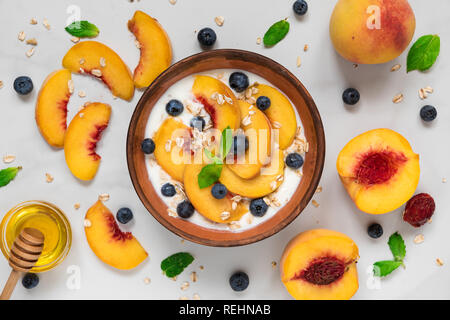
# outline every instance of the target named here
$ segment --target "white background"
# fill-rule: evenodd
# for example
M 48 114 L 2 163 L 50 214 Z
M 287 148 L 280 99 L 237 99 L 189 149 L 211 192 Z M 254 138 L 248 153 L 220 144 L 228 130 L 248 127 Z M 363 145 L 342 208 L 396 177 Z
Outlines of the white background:
M 358 264 L 360 287 L 354 299 L 437 298 L 450 298 L 449 200 L 448 193 L 450 184 L 441 183 L 443 178 L 450 178 L 449 165 L 450 109 L 447 102 L 450 67 L 447 61 L 450 33 L 448 27 L 450 4 L 449 0 L 411 1 L 417 20 L 415 40 L 421 35 L 438 33 L 442 39 L 441 56 L 430 72 L 405 74 L 406 52 L 395 61 L 383 65 L 354 67 L 335 53 L 328 36 L 328 23 L 336 0 L 309 1 L 309 10 L 305 18 L 296 18 L 291 8 L 293 0 L 180 0 L 173 6 L 166 0 L 144 0 L 132 3 L 126 0 L 55 0 L 37 1 L 1 0 L 0 5 L 0 79 L 5 83 L 0 92 L 0 155 L 11 154 L 18 156 L 14 164 L 24 168 L 13 183 L 0 190 L 0 212 L 1 216 L 19 202 L 33 199 L 46 200 L 59 206 L 67 215 L 73 227 L 73 246 L 68 258 L 54 270 L 40 275 L 40 285 L 32 290 L 26 290 L 19 284 L 12 298 L 20 299 L 176 299 L 198 293 L 202 299 L 290 299 L 279 278 L 279 270 L 272 268 L 271 261 L 278 261 L 286 243 L 299 232 L 318 227 L 328 228 L 344 232 L 355 240 L 359 247 L 361 257 Z M 132 102 L 113 100 L 111 94 L 102 84 L 85 77 L 74 76 L 76 90 L 84 89 L 88 96 L 82 100 L 74 93 L 69 105 L 70 117 L 85 101 L 101 101 L 113 105 L 112 120 L 97 150 L 103 159 L 97 177 L 91 183 L 82 183 L 72 176 L 65 163 L 63 151 L 53 151 L 40 135 L 34 120 L 34 105 L 39 87 L 49 73 L 61 67 L 62 57 L 72 44 L 64 28 L 68 16 L 66 10 L 71 3 L 81 7 L 81 17 L 96 24 L 101 31 L 97 40 L 111 46 L 133 70 L 140 56 L 126 24 L 136 10 L 140 9 L 159 19 L 173 42 L 174 62 L 200 51 L 194 32 L 206 26 L 215 28 L 218 38 L 216 48 L 236 48 L 254 51 L 273 58 L 291 70 L 306 86 L 315 100 L 323 118 L 327 141 L 326 163 L 321 183 L 324 191 L 314 197 L 320 204 L 319 208 L 309 205 L 293 223 L 276 235 L 259 243 L 239 248 L 211 248 L 185 242 L 162 227 L 143 207 L 134 191 L 127 170 L 125 148 L 128 124 L 134 108 L 142 92 L 137 91 Z M 372 216 L 358 211 L 347 195 L 339 180 L 335 167 L 337 153 L 351 138 L 367 130 L 381 127 L 391 128 L 403 134 L 421 157 L 421 179 L 417 192 L 430 192 L 438 205 L 432 222 L 418 230 L 401 221 L 401 209 L 383 216 Z M 110 193 L 111 199 L 105 204 L 115 213 L 121 206 L 128 206 L 134 211 L 135 219 L 126 229 L 132 231 L 149 253 L 149 259 L 133 271 L 125 272 L 116 270 L 99 261 L 88 246 L 82 226 L 84 214 L 101 193 Z M 397 230 L 404 236 L 407 249 L 405 268 L 382 280 L 380 290 L 367 287 L 368 268 L 374 261 L 391 258 L 387 243 L 388 236 Z M 159 265 L 163 258 L 180 251 L 189 251 L 197 258 L 175 282 L 162 276 Z M 287 37 L 273 48 L 267 49 L 255 42 L 272 23 L 288 16 L 292 27 Z M 238 295 L 229 288 L 228 279 L 233 272 L 241 269 L 250 275 L 250 287 Z M 33 80 L 36 88 L 28 98 L 19 97 L 12 89 L 14 78 L 28 74 Z M 341 98 L 342 90 L 353 85 L 361 91 L 361 102 L 355 107 L 344 107 Z M 66 286 L 67 268 L 73 264 L 81 269 L 81 290 L 69 290 Z M 419 117 L 419 110 L 426 103 L 436 105 L 439 118 L 430 126 L 424 125 Z M 36 37 L 39 43 L 33 57 L 27 58 L 24 54 L 30 47 L 16 39 L 22 29 L 30 37 Z M 367 225 L 375 220 L 383 225 L 385 233 L 381 239 L 371 240 L 366 233 Z M 200 280 L 181 292 L 180 286 L 195 269 Z M 436 91 L 424 102 L 418 98 L 418 89 L 431 85 Z M 4 284 L 9 273 L 7 261 L 0 258 L 0 283 Z M 406 95 L 402 104 L 392 104 L 391 99 L 398 93 Z M 424 233 L 425 242 L 419 245 L 413 243 L 414 235 Z M 215 25 L 214 16 L 225 16 L 225 23 L 222 28 Z M 48 184 L 45 180 L 46 171 L 54 176 L 55 182 Z M 403 65 L 400 71 L 391 74 L 390 69 L 396 63 Z M 51 24 L 50 32 L 41 25 L 45 17 Z M 301 55 L 302 67 L 296 68 L 296 57 Z M 445 265 L 439 268 L 434 260 L 439 257 Z M 29 19 L 38 18 L 38 25 L 29 25 Z M 81 210 L 75 210 L 72 205 L 81 202 Z M 302 52 L 305 44 L 309 45 L 309 52 Z M 151 279 L 150 285 L 143 284 L 146 277 Z

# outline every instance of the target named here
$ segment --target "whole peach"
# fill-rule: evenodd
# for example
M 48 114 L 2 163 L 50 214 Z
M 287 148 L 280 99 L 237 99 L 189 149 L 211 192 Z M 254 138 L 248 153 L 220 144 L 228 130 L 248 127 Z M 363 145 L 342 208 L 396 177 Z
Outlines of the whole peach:
M 346 59 L 352 62 L 362 64 L 378 64 L 388 62 L 398 57 L 408 46 L 411 41 L 415 31 L 415 18 L 414 13 L 407 0 L 339 0 L 334 9 L 330 23 L 330 37 L 337 52 Z

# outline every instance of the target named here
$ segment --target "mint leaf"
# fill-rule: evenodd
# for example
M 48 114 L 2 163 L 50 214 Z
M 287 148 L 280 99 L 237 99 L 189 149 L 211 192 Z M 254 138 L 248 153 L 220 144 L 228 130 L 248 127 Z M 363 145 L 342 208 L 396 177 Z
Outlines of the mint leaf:
M 93 24 L 87 21 L 83 20 L 84 21 L 76 21 L 69 25 L 65 28 L 66 31 L 73 36 L 81 38 L 90 37 L 96 37 L 99 33 L 99 29 Z
M 220 147 L 222 158 L 223 160 L 227 155 L 231 149 L 233 141 L 232 131 L 230 128 L 230 126 L 227 126 L 222 132 L 221 145 L 221 149 Z
M 415 70 L 424 71 L 428 70 L 435 62 L 440 52 L 440 37 L 437 35 L 427 35 L 419 38 L 413 45 L 410 50 L 408 54 L 407 61 L 407 72 Z
M 273 46 L 283 39 L 287 34 L 289 32 L 290 26 L 289 22 L 286 20 L 282 20 L 273 24 L 264 35 L 263 41 L 266 46 Z
M 222 170 L 223 166 L 222 164 L 212 163 L 214 164 L 209 164 L 202 168 L 202 169 L 198 175 L 198 184 L 201 190 L 202 189 L 208 187 L 215 183 L 220 177 Z
M 223 164 L 222 160 L 214 155 L 213 155 L 211 151 L 205 148 L 204 151 L 206 156 L 214 163 L 219 164 Z
M 18 171 L 22 169 L 21 167 L 9 167 L 11 168 L 7 168 L 0 171 L 0 187 L 3 187 L 9 184 L 16 176 L 18 172 Z
M 401 265 L 402 265 L 402 261 L 396 261 L 388 260 L 384 261 L 374 262 L 373 269 L 374 276 L 382 277 L 386 276 L 392 272 L 396 269 Z
M 397 261 L 402 262 L 406 254 L 406 247 L 403 239 L 401 235 L 397 232 L 395 232 L 395 233 L 391 235 L 389 239 L 388 244 L 393 255 L 396 262 Z
M 189 253 L 184 252 L 180 252 L 172 255 L 165 259 L 161 263 L 161 268 L 165 275 L 170 278 L 177 276 L 182 273 L 184 269 L 188 266 L 194 261 L 194 257 Z

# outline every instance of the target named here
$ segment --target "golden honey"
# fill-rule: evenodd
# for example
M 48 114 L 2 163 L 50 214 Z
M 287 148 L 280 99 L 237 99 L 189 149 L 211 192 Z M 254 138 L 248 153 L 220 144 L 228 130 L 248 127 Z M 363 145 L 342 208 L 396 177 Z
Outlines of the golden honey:
M 4 217 L 0 226 L 1 230 L 1 249 L 6 258 L 9 258 L 9 250 L 16 238 L 24 228 L 28 227 L 40 230 L 45 236 L 43 251 L 32 272 L 43 272 L 51 269 L 60 263 L 66 256 L 70 249 L 72 235 L 70 225 L 67 219 L 61 210 L 49 203 L 38 201 L 29 201 L 20 204 L 9 211 Z

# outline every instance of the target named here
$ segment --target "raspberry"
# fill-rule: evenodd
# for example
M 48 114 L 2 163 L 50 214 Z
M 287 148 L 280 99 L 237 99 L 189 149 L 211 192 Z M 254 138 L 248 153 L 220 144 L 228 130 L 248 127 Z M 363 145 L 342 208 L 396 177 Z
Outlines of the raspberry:
M 421 193 L 416 195 L 407 202 L 403 216 L 403 220 L 409 223 L 416 228 L 421 226 L 425 224 L 432 216 L 435 210 L 435 203 L 432 197 L 428 194 L 424 193 Z

